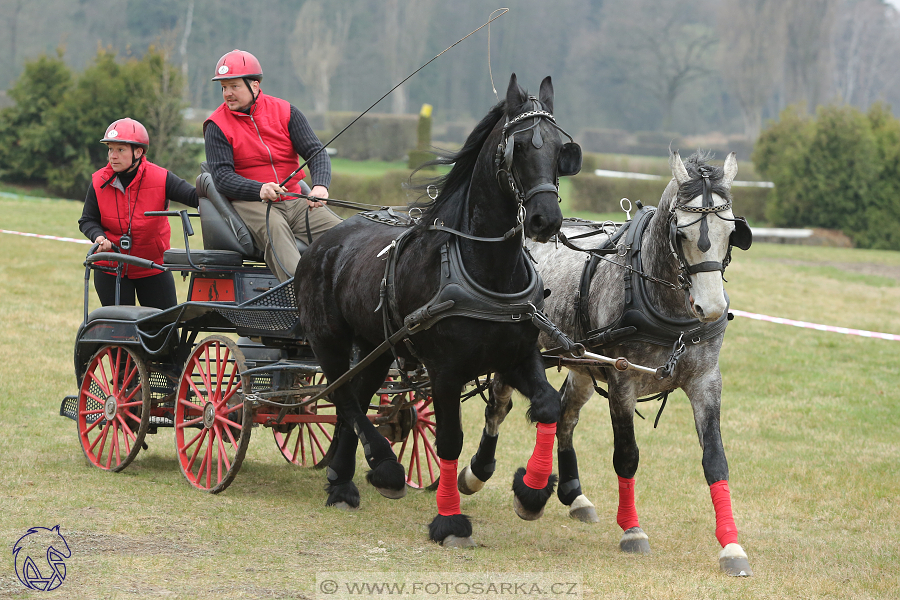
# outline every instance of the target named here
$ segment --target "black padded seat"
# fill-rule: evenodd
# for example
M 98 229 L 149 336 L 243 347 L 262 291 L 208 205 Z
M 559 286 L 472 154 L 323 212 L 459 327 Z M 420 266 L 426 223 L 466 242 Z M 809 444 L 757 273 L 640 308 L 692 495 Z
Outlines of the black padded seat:
M 219 266 L 228 267 L 241 266 L 243 262 L 243 257 L 242 253 L 226 250 L 191 250 L 190 257 L 194 264 L 200 266 Z M 185 249 L 170 249 L 164 252 L 164 263 L 167 267 L 171 265 L 190 266 Z
M 95 309 L 88 316 L 87 322 L 104 319 L 127 321 L 134 321 L 155 315 L 164 311 L 158 308 L 150 307 L 121 305 L 119 306 L 106 306 Z
M 215 188 L 207 163 L 203 162 L 201 166 L 201 173 L 196 180 L 196 187 L 199 198 L 199 212 L 201 216 L 201 230 L 204 247 L 208 249 L 235 252 L 248 259 L 264 263 L 264 253 L 256 245 L 250 232 L 228 199 Z M 295 237 L 297 247 L 301 254 L 309 247 L 304 240 Z M 303 193 L 308 194 L 311 188 L 302 180 L 300 186 Z M 194 259 L 195 264 L 201 264 Z

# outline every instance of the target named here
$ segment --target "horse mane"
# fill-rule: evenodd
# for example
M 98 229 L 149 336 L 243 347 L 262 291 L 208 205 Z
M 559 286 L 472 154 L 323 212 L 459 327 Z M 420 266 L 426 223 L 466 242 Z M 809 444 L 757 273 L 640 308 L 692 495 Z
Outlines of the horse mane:
M 418 226 L 421 228 L 433 223 L 438 218 L 444 225 L 459 230 L 465 217 L 466 199 L 469 189 L 472 174 L 481 151 L 488 138 L 496 125 L 505 114 L 506 104 L 505 100 L 492 107 L 489 112 L 478 124 L 469 135 L 461 149 L 454 153 L 441 153 L 437 158 L 422 165 L 415 172 L 426 167 L 438 165 L 454 165 L 446 175 L 411 185 L 409 188 L 424 193 L 432 186 L 437 187 L 438 193 L 436 199 L 423 202 L 415 202 L 410 205 L 424 210 Z M 436 245 L 441 245 L 449 234 L 444 233 L 433 237 Z
M 687 158 L 683 163 L 690 177 L 689 181 L 678 187 L 675 199 L 676 206 L 683 205 L 703 193 L 703 179 L 700 171 L 701 167 L 709 169 L 710 173 L 711 192 L 728 201 L 732 200 L 730 189 L 723 184 L 724 168 L 709 164 L 714 155 L 709 151 L 699 150 Z M 666 211 L 671 209 L 671 198 L 665 207 Z M 660 201 L 660 207 L 662 210 L 664 201 Z

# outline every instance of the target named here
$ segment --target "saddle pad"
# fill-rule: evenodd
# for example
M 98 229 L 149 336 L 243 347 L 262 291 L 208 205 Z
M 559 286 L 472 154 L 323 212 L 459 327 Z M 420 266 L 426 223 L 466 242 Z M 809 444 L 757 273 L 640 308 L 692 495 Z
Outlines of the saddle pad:
M 369 220 L 387 225 L 399 227 L 409 227 L 414 224 L 407 213 L 393 210 L 389 207 L 375 211 L 367 211 L 359 213 L 359 215 Z

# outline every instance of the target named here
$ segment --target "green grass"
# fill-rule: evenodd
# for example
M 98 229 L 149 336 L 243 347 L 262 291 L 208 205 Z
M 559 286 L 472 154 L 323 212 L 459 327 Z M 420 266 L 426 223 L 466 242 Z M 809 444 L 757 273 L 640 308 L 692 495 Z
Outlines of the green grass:
M 608 411 L 596 397 L 584 409 L 576 435 L 582 484 L 602 520 L 592 526 L 572 521 L 553 497 L 542 520 L 524 523 L 513 514 L 509 489 L 512 471 L 526 462 L 535 438 L 523 415 L 527 402 L 519 398 L 503 428 L 496 475 L 477 496 L 462 498 L 462 510 L 473 517 L 475 538 L 483 547 L 466 551 L 447 551 L 427 541 L 427 525 L 435 513 L 433 493 L 413 492 L 399 502 L 382 499 L 364 480 L 362 458 L 357 472 L 363 507 L 352 514 L 324 508 L 323 472 L 289 466 L 276 450 L 269 429 L 254 428 L 248 454 L 234 483 L 220 496 L 203 495 L 187 485 L 176 463 L 172 431 L 147 437 L 149 447 L 120 475 L 87 466 L 72 421 L 57 416 L 62 396 L 76 392 L 71 353 L 82 310 L 83 258 L 88 246 L 0 234 L 0 320 L 0 538 L 8 549 L 30 527 L 60 525 L 73 551 L 64 585 L 54 594 L 27 594 L 15 578 L 9 551 L 0 568 L 0 598 L 313 598 L 317 571 L 416 572 L 565 572 L 582 574 L 586 598 L 753 599 L 835 598 L 846 599 L 895 598 L 900 587 L 900 476 L 900 394 L 897 390 L 898 343 L 795 328 L 738 318 L 729 325 L 720 362 L 724 380 L 722 431 L 729 462 L 735 519 L 756 576 L 749 579 L 732 579 L 718 573 L 714 517 L 689 404 L 681 392 L 672 396 L 657 430 L 651 428 L 658 404 L 641 407 L 648 420 L 635 423 L 642 461 L 637 476 L 637 507 L 655 554 L 647 557 L 626 556 L 617 550 L 616 491 Z M 748 252 L 737 251 L 727 273 L 732 308 L 801 320 L 900 334 L 900 253 L 758 244 Z M 0 228 L 79 238 L 80 203 L 1 197 Z M 483 408 L 477 398 L 462 406 L 466 439 L 461 461 L 469 459 L 479 439 Z

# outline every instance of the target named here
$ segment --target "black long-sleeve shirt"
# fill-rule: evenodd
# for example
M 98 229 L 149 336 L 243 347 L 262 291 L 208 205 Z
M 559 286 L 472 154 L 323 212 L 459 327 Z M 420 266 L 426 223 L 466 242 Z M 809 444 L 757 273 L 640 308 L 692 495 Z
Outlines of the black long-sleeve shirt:
M 100 235 L 105 235 L 105 231 L 101 223 L 101 214 L 94 186 L 90 184 L 86 196 L 82 215 L 78 222 L 80 230 L 92 243 Z M 165 190 L 167 201 L 175 201 L 195 209 L 200 205 L 195 187 L 171 172 L 167 172 Z M 119 181 L 126 189 L 134 178 L 136 171 L 118 174 Z
M 205 125 L 204 135 L 207 163 L 217 190 L 231 200 L 260 201 L 259 193 L 264 182 L 260 182 L 242 177 L 234 171 L 234 160 L 233 149 L 221 129 L 213 121 L 207 121 Z M 308 165 L 311 175 L 310 188 L 319 185 L 329 188 L 331 181 L 331 162 L 325 150 L 320 151 L 322 144 L 299 109 L 291 105 L 288 129 L 292 144 L 298 155 L 305 158 L 317 152 Z

